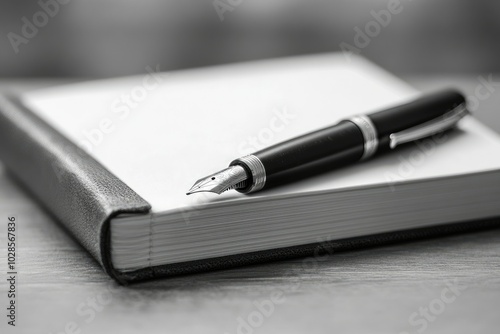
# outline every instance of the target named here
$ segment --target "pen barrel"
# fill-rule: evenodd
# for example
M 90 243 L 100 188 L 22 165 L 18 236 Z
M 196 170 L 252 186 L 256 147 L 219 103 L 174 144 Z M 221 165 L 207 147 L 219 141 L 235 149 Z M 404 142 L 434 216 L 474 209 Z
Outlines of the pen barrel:
M 397 106 L 367 115 L 372 122 L 376 130 L 379 142 L 378 149 L 379 152 L 384 151 L 389 149 L 389 137 L 391 134 L 406 130 L 413 127 L 443 116 L 448 112 L 466 102 L 465 97 L 458 91 L 452 89 L 448 89 L 429 94 L 427 94 L 408 103 Z
M 261 161 L 265 169 L 266 177 L 265 187 L 272 186 L 299 180 L 309 176 L 359 161 L 363 154 L 363 145 L 364 141 L 363 134 L 357 126 L 349 121 L 343 121 L 333 126 L 318 130 L 264 149 L 253 154 Z
M 256 191 L 268 187 L 296 181 L 312 175 L 324 172 L 369 158 L 374 154 L 389 150 L 391 146 L 391 136 L 403 132 L 431 121 L 445 125 L 450 124 L 455 126 L 444 118 L 448 113 L 461 105 L 465 105 L 465 97 L 456 90 L 445 90 L 436 93 L 423 96 L 405 104 L 367 115 L 358 115 L 332 126 L 294 138 L 233 161 L 230 165 L 240 165 L 244 167 L 251 179 L 245 188 L 236 190 L 244 193 Z M 435 133 L 432 126 L 431 131 L 420 133 L 418 137 L 410 137 L 413 141 Z M 450 127 L 437 127 L 437 132 L 445 130 Z M 443 116 L 443 120 L 438 119 Z M 455 123 L 458 118 L 454 118 Z

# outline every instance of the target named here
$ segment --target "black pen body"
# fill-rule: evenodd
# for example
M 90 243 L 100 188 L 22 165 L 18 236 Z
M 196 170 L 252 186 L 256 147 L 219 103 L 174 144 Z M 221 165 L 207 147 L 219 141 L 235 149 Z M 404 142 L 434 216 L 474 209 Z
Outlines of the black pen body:
M 395 145 L 412 141 L 443 131 L 454 126 L 457 120 L 466 114 L 454 114 L 452 121 L 446 120 L 445 117 L 462 105 L 465 109 L 465 99 L 462 94 L 454 90 L 445 90 L 436 93 L 422 96 L 408 103 L 367 115 L 358 115 L 334 125 L 280 143 L 256 152 L 251 155 L 234 160 L 230 165 L 241 165 L 247 172 L 250 177 L 247 187 L 236 190 L 246 193 L 281 184 L 295 181 L 316 174 L 354 163 L 369 158 L 375 154 L 393 149 Z M 414 129 L 414 134 L 406 133 L 409 129 Z
M 342 121 L 336 125 L 309 133 L 282 143 L 266 148 L 253 154 L 262 162 L 266 171 L 266 187 L 278 185 L 284 183 L 292 182 L 302 178 L 353 163 L 359 161 L 363 155 L 364 145 L 364 141 L 363 134 L 357 126 L 349 121 Z
M 390 149 L 390 135 L 419 125 L 432 120 L 438 119 L 444 116 L 451 110 L 465 104 L 465 97 L 459 92 L 453 89 L 449 89 L 430 94 L 424 95 L 408 103 L 373 113 L 368 116 L 376 129 L 379 143 L 378 148 L 379 153 L 386 151 Z

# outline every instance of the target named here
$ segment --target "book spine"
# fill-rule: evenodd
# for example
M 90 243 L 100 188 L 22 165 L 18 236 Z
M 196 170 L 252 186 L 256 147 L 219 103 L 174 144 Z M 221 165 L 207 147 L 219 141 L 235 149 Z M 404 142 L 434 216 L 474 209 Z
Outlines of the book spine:
M 16 97 L 8 96 L 0 96 L 0 159 L 14 177 L 38 199 L 59 221 L 93 256 L 110 276 L 120 281 L 120 275 L 113 269 L 109 244 L 109 220 L 120 213 L 148 213 L 152 206 L 92 157 L 69 140 L 32 112 Z

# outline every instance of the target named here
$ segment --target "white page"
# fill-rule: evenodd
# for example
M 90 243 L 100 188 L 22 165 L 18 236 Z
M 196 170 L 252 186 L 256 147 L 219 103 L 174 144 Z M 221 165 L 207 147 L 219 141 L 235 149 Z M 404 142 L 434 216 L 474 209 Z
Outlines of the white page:
M 230 161 L 258 149 L 335 123 L 356 113 L 367 113 L 402 102 L 417 95 L 413 89 L 365 60 L 357 58 L 349 62 L 339 53 L 255 62 L 176 72 L 76 84 L 29 93 L 24 96 L 25 103 L 55 128 L 93 155 L 100 162 L 150 203 L 156 212 L 216 201 L 252 198 L 233 191 L 222 194 L 197 194 L 186 197 L 185 193 L 197 179 L 227 167 Z M 490 152 L 500 152 L 500 139 L 491 131 L 470 117 L 460 124 L 461 131 L 450 132 L 439 144 L 434 142 L 427 150 L 412 146 L 353 166 L 259 193 L 254 196 L 279 195 L 300 192 L 327 190 L 381 183 L 389 187 L 392 182 L 477 172 L 500 168 L 500 156 Z M 141 92 L 145 81 L 150 89 L 142 99 L 131 100 L 135 104 L 127 113 L 119 97 Z M 98 128 L 103 121 L 106 132 L 92 145 L 84 133 Z M 292 116 L 283 119 L 284 113 Z

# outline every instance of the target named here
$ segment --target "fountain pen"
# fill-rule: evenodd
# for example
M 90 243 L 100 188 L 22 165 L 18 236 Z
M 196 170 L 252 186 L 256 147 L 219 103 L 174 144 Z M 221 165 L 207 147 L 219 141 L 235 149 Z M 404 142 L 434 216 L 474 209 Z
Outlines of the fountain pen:
M 418 97 L 404 104 L 369 114 L 356 115 L 331 126 L 279 143 L 254 153 L 234 160 L 227 168 L 198 180 L 187 193 L 210 192 L 219 194 L 230 189 L 234 189 L 242 193 L 252 193 L 272 186 L 294 181 L 317 173 L 371 158 L 376 154 L 390 151 L 403 144 L 415 141 L 454 128 L 458 121 L 468 114 L 465 97 L 453 88 Z

